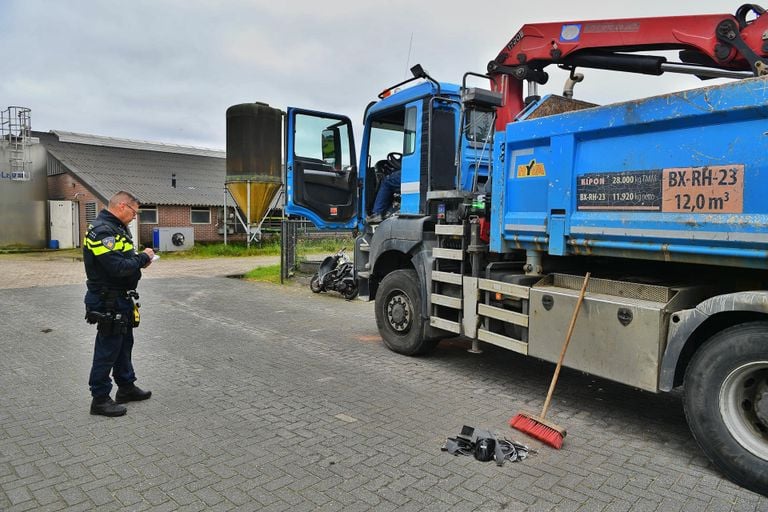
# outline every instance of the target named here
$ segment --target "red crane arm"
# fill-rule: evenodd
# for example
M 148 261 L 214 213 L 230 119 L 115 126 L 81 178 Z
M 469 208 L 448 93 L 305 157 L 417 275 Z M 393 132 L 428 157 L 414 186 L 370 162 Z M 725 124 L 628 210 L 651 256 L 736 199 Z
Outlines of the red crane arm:
M 524 25 L 488 66 L 494 89 L 503 93 L 503 105 L 498 112 L 497 128 L 502 129 L 523 107 L 523 81 L 546 83 L 548 76 L 544 68 L 553 63 L 569 70 L 579 67 L 606 69 L 628 72 L 658 75 L 670 70 L 664 57 L 638 54 L 642 52 L 665 50 L 680 50 L 681 66 L 687 66 L 689 73 L 717 77 L 710 70 L 746 71 L 758 75 L 768 74 L 768 60 L 763 59 L 768 53 L 768 18 L 761 7 L 746 3 L 734 15 L 726 14 L 561 22 Z M 751 11 L 758 16 L 747 22 L 746 17 Z

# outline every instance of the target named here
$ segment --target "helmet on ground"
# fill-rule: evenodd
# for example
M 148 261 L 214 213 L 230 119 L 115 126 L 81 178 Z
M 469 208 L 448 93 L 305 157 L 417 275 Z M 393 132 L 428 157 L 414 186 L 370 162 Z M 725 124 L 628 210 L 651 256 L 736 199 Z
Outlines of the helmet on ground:
M 483 438 L 476 441 L 474 456 L 477 460 L 482 461 L 489 461 L 493 459 L 495 450 L 495 440 L 490 438 Z

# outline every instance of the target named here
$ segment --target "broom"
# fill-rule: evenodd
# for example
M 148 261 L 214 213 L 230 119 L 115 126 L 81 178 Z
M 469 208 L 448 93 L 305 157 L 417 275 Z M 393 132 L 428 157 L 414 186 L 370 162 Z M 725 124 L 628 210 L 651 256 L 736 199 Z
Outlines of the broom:
M 509 423 L 511 427 L 529 435 L 556 449 L 560 449 L 567 431 L 558 425 L 545 420 L 546 413 L 549 407 L 562 365 L 575 325 L 580 308 L 583 301 L 590 276 L 590 272 L 587 272 L 575 307 L 561 352 L 540 416 L 530 414 L 522 412 L 510 419 Z

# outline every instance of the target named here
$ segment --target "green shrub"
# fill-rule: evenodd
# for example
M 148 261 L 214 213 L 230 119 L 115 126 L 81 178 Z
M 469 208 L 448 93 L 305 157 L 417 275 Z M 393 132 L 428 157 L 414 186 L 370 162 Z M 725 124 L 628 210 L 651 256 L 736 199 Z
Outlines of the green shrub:
M 280 264 L 276 265 L 273 265 L 258 267 L 246 273 L 243 277 L 244 279 L 249 280 L 260 281 L 274 283 L 280 283 Z

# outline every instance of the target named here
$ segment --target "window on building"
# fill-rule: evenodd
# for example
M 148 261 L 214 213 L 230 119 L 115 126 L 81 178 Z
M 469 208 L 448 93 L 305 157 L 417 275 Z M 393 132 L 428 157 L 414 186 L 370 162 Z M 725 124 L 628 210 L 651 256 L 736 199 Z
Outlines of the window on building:
M 191 224 L 211 224 L 211 219 L 210 208 L 191 208 Z
M 139 208 L 139 222 L 142 224 L 158 224 L 158 214 L 156 206 L 143 206 Z
M 85 217 L 86 223 L 91 223 L 96 219 L 97 215 L 97 202 L 85 202 Z

